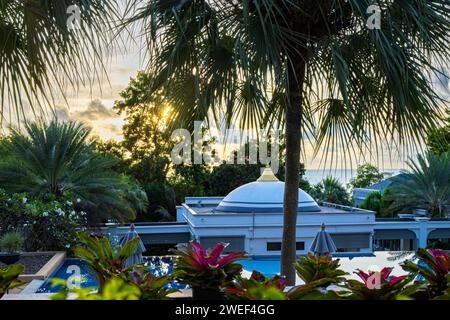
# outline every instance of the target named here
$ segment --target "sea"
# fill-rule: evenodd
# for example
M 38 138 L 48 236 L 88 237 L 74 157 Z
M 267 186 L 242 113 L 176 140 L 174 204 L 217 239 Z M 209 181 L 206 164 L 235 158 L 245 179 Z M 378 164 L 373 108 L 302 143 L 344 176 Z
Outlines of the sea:
M 342 184 L 346 185 L 356 174 L 357 170 L 355 169 L 323 169 L 306 169 L 304 178 L 305 177 L 310 183 L 314 184 L 318 183 L 326 177 L 330 175 L 339 180 Z M 393 175 L 400 173 L 400 169 L 386 169 L 381 171 Z

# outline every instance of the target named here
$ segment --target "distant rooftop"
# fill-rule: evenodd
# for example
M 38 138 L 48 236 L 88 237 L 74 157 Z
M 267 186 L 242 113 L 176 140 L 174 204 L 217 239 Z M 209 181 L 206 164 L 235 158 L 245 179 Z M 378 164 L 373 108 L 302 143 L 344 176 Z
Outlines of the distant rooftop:
M 400 179 L 401 180 L 409 180 L 409 176 L 403 173 L 401 173 L 396 175 L 395 175 L 379 182 L 372 185 L 367 188 L 368 189 L 370 189 L 382 191 L 385 189 L 399 184 L 398 182 L 392 180 Z

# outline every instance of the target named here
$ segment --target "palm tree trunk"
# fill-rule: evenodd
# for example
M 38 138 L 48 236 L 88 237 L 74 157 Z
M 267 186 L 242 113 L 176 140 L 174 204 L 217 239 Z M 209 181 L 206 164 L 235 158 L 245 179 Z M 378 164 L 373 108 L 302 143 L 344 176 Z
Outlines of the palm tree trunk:
M 287 285 L 295 285 L 295 272 L 294 265 L 296 258 L 296 233 L 298 202 L 299 174 L 300 156 L 300 149 L 302 134 L 301 128 L 303 112 L 302 103 L 303 89 L 302 89 L 305 76 L 306 61 L 301 57 L 296 64 L 291 66 L 288 71 L 289 87 L 288 98 L 289 100 L 285 109 L 285 123 L 286 157 L 285 184 L 284 195 L 284 210 L 283 233 L 281 256 L 281 274 L 287 278 Z

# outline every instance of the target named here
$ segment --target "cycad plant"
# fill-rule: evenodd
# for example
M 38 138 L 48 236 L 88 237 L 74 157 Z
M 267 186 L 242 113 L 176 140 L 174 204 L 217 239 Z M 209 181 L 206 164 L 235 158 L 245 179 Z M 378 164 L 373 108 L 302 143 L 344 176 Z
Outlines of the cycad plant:
M 411 212 L 415 209 L 426 209 L 431 216 L 444 217 L 449 213 L 450 199 L 450 153 L 448 152 L 438 156 L 430 152 L 424 155 L 418 155 L 417 161 L 408 161 L 409 171 L 404 172 L 405 176 L 400 179 L 393 178 L 391 179 L 398 184 L 392 187 L 393 193 L 385 196 L 388 201 L 393 201 L 389 209 L 404 212 Z
M 272 0 L 258 1 L 254 0 L 232 1 L 228 0 L 142 1 L 129 1 L 129 24 L 137 23 L 142 27 L 139 31 L 148 42 L 149 72 L 154 77 L 149 86 L 149 93 L 163 89 L 173 107 L 172 119 L 186 126 L 197 120 L 208 118 L 238 124 L 245 128 L 258 129 L 266 125 L 285 128 L 286 158 L 283 239 L 281 257 L 281 273 L 287 276 L 289 286 L 295 283 L 296 231 L 300 154 L 303 137 L 311 138 L 316 147 L 325 146 L 328 156 L 339 148 L 344 148 L 345 159 L 382 145 L 383 141 L 396 141 L 399 147 L 411 147 L 424 136 L 429 129 L 436 127 L 443 114 L 438 107 L 441 102 L 431 84 L 430 77 L 440 72 L 440 67 L 448 62 L 450 53 L 449 30 L 450 0 L 346 0 L 326 1 Z M 376 157 L 377 152 L 369 152 Z
M 129 186 L 110 168 L 116 163 L 114 159 L 98 155 L 94 151 L 94 141 L 88 141 L 90 130 L 78 123 L 53 121 L 49 123 L 39 122 L 26 124 L 25 131 L 14 129 L 8 139 L 2 143 L 0 161 L 0 185 L 9 192 L 26 192 L 33 196 L 45 196 L 50 194 L 59 197 L 72 195 L 76 203 L 87 211 L 91 221 L 99 221 L 112 217 L 122 220 L 126 218 L 133 218 L 134 212 L 126 198 L 125 189 Z
M 318 185 L 313 186 L 310 192 L 311 196 L 317 200 L 317 201 L 326 202 L 345 205 L 350 205 L 349 195 L 345 187 L 341 184 L 339 180 L 331 176 L 327 176 L 327 177 L 317 184 Z

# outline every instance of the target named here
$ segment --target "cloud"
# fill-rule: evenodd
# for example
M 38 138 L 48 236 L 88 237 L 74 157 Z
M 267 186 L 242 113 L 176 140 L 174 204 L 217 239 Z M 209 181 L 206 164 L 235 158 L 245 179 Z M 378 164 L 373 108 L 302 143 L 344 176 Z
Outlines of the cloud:
M 58 120 L 62 121 L 66 121 L 70 120 L 70 113 L 67 107 L 61 106 L 57 106 L 55 109 L 54 113 L 54 117 Z
M 91 101 L 86 109 L 82 111 L 74 112 L 72 117 L 78 120 L 85 122 L 89 122 L 107 119 L 110 118 L 116 118 L 119 116 L 111 109 L 106 107 L 99 99 L 94 99 L 96 100 Z

